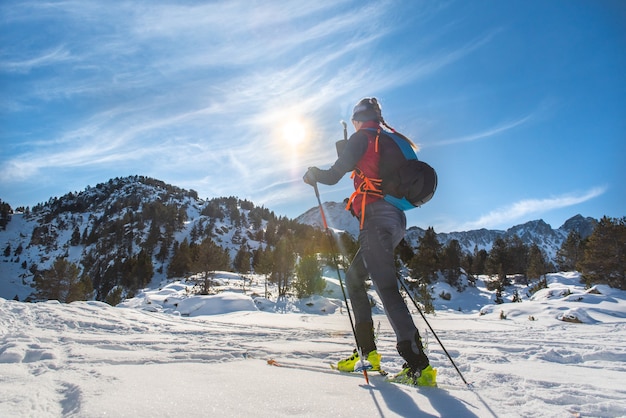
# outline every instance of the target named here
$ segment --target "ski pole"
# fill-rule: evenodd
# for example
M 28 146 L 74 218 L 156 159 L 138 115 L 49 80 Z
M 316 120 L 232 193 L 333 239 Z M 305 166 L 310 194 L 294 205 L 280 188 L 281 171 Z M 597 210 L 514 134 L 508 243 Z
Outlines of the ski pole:
M 358 342 L 356 335 L 355 326 L 352 317 L 351 311 L 348 303 L 346 294 L 345 290 L 341 276 L 339 266 L 336 257 L 334 246 L 334 240 L 331 232 L 328 226 L 326 219 L 325 213 L 322 205 L 318 188 L 317 183 L 313 185 L 314 188 L 319 207 L 323 225 L 325 231 L 329 239 L 329 242 L 332 260 L 338 275 L 340 286 L 350 321 L 351 327 L 358 347 L 359 347 Z
M 450 361 L 465 384 L 467 386 L 471 388 L 471 384 L 468 383 L 459 369 L 441 341 L 432 327 L 426 318 L 423 312 L 411 294 L 409 290 L 402 279 L 399 276 L 398 279 L 402 287 L 409 296 L 409 297 L 434 336 Z
M 323 225 L 324 228 L 329 240 L 331 255 L 338 277 L 341 289 L 352 330 L 360 360 L 363 361 L 362 352 L 358 340 L 355 327 L 350 308 L 348 303 L 346 294 L 337 259 L 336 258 L 336 252 L 334 246 L 334 240 L 332 236 L 332 233 L 328 227 L 325 214 L 316 182 L 313 185 L 319 207 Z M 363 374 L 368 385 L 369 381 L 367 370 L 363 368 Z

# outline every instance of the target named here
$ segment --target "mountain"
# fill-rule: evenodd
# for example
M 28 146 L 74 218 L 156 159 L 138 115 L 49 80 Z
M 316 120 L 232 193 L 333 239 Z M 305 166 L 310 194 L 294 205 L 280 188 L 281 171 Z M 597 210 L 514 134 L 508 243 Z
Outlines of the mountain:
M 199 199 L 195 191 L 182 189 L 142 175 L 113 179 L 80 192 L 65 195 L 8 217 L 4 230 L 0 227 L 0 297 L 23 300 L 32 294 L 32 282 L 46 270 L 51 268 L 55 260 L 62 259 L 81 266 L 82 273 L 90 277 L 98 300 L 104 300 L 107 294 L 119 284 L 132 292 L 148 285 L 157 286 L 167 275 L 178 249 L 186 244 L 198 246 L 208 239 L 226 251 L 232 261 L 242 247 L 250 252 L 273 244 L 279 229 L 294 229 L 289 220 L 277 218 L 272 211 L 233 197 L 225 197 L 206 200 Z
M 80 192 L 69 193 L 19 213 L 2 210 L 2 223 L 0 227 L 0 298 L 25 300 L 32 294 L 34 281 L 61 259 L 80 266 L 81 273 L 92 281 L 96 299 L 103 300 L 118 287 L 125 289 L 123 297 L 131 297 L 138 290 L 148 286 L 157 287 L 168 277 L 179 277 L 185 274 L 174 269 L 178 259 L 187 257 L 183 249 L 191 251 L 210 241 L 209 251 L 224 251 L 233 263 L 241 249 L 251 253 L 261 248 L 274 247 L 283 233 L 290 231 L 297 237 L 307 237 L 306 228 L 322 227 L 319 207 L 314 207 L 294 220 L 278 217 L 268 209 L 256 206 L 251 202 L 233 197 L 200 199 L 195 191 L 182 189 L 143 175 L 112 179 Z M 576 229 L 585 237 L 590 234 L 596 221 L 577 215 L 555 230 L 540 220 L 512 227 L 506 231 L 481 230 L 437 234 L 442 245 L 456 238 L 464 251 L 471 252 L 476 248 L 489 250 L 497 238 L 517 235 L 526 243 L 538 243 L 551 261 L 569 232 Z M 328 202 L 323 205 L 329 228 L 348 232 L 356 238 L 359 228 L 357 220 L 346 211 L 342 203 Z M 416 249 L 425 230 L 412 226 L 407 232 L 406 241 Z
M 327 222 L 329 228 L 338 231 L 344 231 L 351 235 L 354 238 L 358 237 L 359 229 L 359 222 L 349 211 L 345 210 L 345 204 L 334 202 L 324 202 L 323 204 L 324 212 Z M 315 207 L 310 209 L 295 219 L 299 223 L 310 225 L 317 228 L 323 228 L 321 215 L 319 207 Z
M 464 252 L 473 253 L 474 249 L 490 251 L 496 239 L 500 238 L 504 239 L 516 236 L 526 245 L 537 244 L 546 254 L 548 261 L 555 262 L 556 254 L 571 231 L 576 231 L 584 238 L 590 235 L 597 222 L 595 219 L 578 214 L 569 219 L 558 229 L 554 229 L 542 220 L 536 220 L 511 227 L 505 231 L 484 229 L 446 233 L 436 233 L 438 240 L 442 245 L 446 245 L 453 240 L 457 240 Z M 324 202 L 324 207 L 328 225 L 332 228 L 345 231 L 354 237 L 358 236 L 359 226 L 357 220 L 344 209 L 344 205 L 333 202 Z M 309 210 L 302 215 L 296 218 L 296 221 L 317 227 L 321 227 L 321 219 L 318 207 Z M 419 239 L 424 236 L 425 230 L 418 227 L 410 227 L 407 231 L 405 239 L 413 249 L 419 248 Z
M 481 229 L 462 232 L 442 233 L 437 234 L 439 242 L 446 246 L 452 240 L 458 240 L 463 251 L 471 253 L 476 249 L 489 251 L 492 247 L 495 240 L 499 238 L 506 239 L 515 236 L 519 237 L 524 244 L 529 245 L 536 244 L 546 255 L 548 261 L 555 262 L 557 252 L 571 231 L 577 231 L 584 238 L 590 235 L 597 221 L 589 216 L 585 218 L 580 215 L 576 215 L 564 223 L 560 228 L 554 229 L 542 220 L 535 220 L 511 227 L 505 231 Z M 412 227 L 407 232 L 407 239 L 414 248 L 418 248 L 418 239 L 426 232 L 420 228 Z

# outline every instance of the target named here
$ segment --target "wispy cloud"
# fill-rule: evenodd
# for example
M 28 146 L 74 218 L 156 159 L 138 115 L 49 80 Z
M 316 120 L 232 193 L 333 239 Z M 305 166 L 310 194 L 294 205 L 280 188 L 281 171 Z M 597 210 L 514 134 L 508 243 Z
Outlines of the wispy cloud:
M 532 119 L 534 115 L 530 114 L 513 121 L 503 123 L 479 132 L 473 133 L 465 136 L 429 143 L 428 146 L 442 146 L 475 141 L 496 136 L 522 125 L 526 123 Z
M 3 57 L 0 61 L 0 71 L 5 72 L 28 73 L 34 68 L 38 68 L 55 65 L 70 61 L 73 59 L 69 50 L 64 45 L 60 45 L 52 48 L 52 49 L 41 52 L 36 55 L 32 55 L 25 57 L 19 56 Z
M 466 223 L 454 229 L 456 230 L 471 230 L 485 228 L 494 228 L 513 225 L 515 221 L 519 221 L 531 216 L 537 216 L 553 210 L 573 206 L 590 200 L 602 195 L 607 191 L 607 186 L 597 187 L 581 193 L 570 193 L 559 196 L 541 199 L 531 199 L 523 200 L 501 208 L 496 209 L 481 217 L 477 220 Z
M 247 1 L 220 1 L 208 3 L 127 2 L 104 5 L 100 2 L 67 0 L 53 3 L 22 2 L 9 12 L 6 19 L 12 27 L 49 25 L 63 28 L 47 39 L 30 31 L 25 38 L 37 47 L 22 49 L 7 43 L 2 55 L 14 57 L 4 70 L 33 77 L 20 84 L 22 90 L 2 107 L 18 111 L 28 106 L 35 109 L 63 108 L 69 114 L 44 136 L 29 137 L 20 154 L 0 156 L 1 181 L 31 180 L 49 170 L 85 170 L 93 167 L 118 172 L 138 172 L 191 186 L 202 194 L 255 195 L 263 199 L 267 184 L 275 185 L 268 191 L 275 197 L 291 193 L 294 180 L 302 177 L 294 171 L 294 160 L 298 158 L 299 168 L 331 161 L 334 156 L 332 141 L 321 141 L 339 131 L 338 119 L 327 120 L 327 113 L 366 94 L 380 93 L 428 76 L 470 54 L 489 40 L 489 34 L 453 48 L 421 54 L 419 59 L 401 63 L 376 48 L 401 25 L 393 25 L 394 1 L 363 3 L 350 0 L 270 2 L 262 7 L 251 7 Z M 287 118 L 305 117 L 312 127 L 308 152 L 295 155 L 277 136 L 277 125 Z M 423 9 L 418 19 L 429 19 Z M 371 86 L 376 90 L 364 92 L 364 86 Z

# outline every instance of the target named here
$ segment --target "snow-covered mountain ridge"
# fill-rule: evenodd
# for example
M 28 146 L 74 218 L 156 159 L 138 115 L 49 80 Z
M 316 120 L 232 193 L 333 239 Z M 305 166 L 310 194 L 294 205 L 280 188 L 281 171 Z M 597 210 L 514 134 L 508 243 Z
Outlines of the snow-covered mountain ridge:
M 298 224 L 285 218 L 279 218 L 267 209 L 234 197 L 225 197 L 205 200 L 198 198 L 196 191 L 182 189 L 142 175 L 112 179 L 78 193 L 70 193 L 11 216 L 4 230 L 0 230 L 0 297 L 23 300 L 31 294 L 33 279 L 60 258 L 83 267 L 81 271 L 91 277 L 97 300 L 103 300 L 111 289 L 128 279 L 135 280 L 133 276 L 124 277 L 129 268 L 146 253 L 155 271 L 151 279 L 154 286 L 167 277 L 167 271 L 180 243 L 199 244 L 204 240 L 210 239 L 229 253 L 231 261 L 242 246 L 251 251 L 257 249 L 264 241 L 264 246 L 271 245 L 279 227 L 296 229 Z M 151 283 L 130 283 L 138 289 Z
M 456 239 L 465 253 L 473 253 L 475 249 L 489 251 L 496 239 L 518 236 L 525 245 L 536 244 L 544 251 L 549 261 L 554 262 L 558 250 L 571 231 L 576 231 L 584 238 L 591 234 L 597 221 L 590 217 L 584 217 L 579 214 L 569 219 L 558 229 L 554 229 L 542 220 L 535 220 L 514 226 L 504 231 L 483 229 L 458 232 L 442 233 L 437 233 L 438 240 L 443 246 Z M 349 212 L 345 210 L 343 204 L 334 202 L 324 202 L 324 209 L 328 224 L 330 228 L 347 232 L 354 237 L 358 236 L 359 227 L 358 222 Z M 318 227 L 322 227 L 320 212 L 318 207 L 314 207 L 295 219 L 296 221 Z M 407 231 L 405 239 L 416 250 L 419 246 L 419 239 L 424 236 L 425 230 L 416 226 L 410 226 Z
M 81 265 L 93 280 L 99 300 L 103 300 L 107 292 L 121 281 L 127 269 L 141 257 L 142 251 L 148 254 L 154 267 L 154 275 L 150 283 L 134 283 L 137 289 L 150 284 L 156 285 L 166 278 L 176 246 L 185 241 L 198 244 L 204 239 L 209 238 L 228 251 L 232 261 L 243 246 L 250 251 L 269 245 L 273 246 L 281 230 L 299 231 L 300 228 L 321 227 L 319 207 L 314 207 L 294 220 L 278 217 L 268 209 L 256 206 L 251 202 L 233 197 L 200 199 L 195 191 L 182 189 L 145 176 L 131 176 L 113 179 L 85 190 L 54 198 L 23 213 L 13 214 L 0 234 L 0 297 L 23 300 L 33 292 L 31 285 L 35 276 L 59 258 Z M 584 237 L 592 231 L 595 220 L 577 215 L 555 230 L 540 220 L 513 227 L 506 231 L 484 230 L 438 234 L 439 241 L 444 244 L 456 238 L 464 251 L 471 252 L 476 248 L 489 250 L 496 238 L 513 234 L 520 236 L 524 242 L 537 242 L 551 260 L 569 232 L 576 228 Z M 329 226 L 337 230 L 346 231 L 354 236 L 358 235 L 358 224 L 341 203 L 324 203 Z M 407 232 L 407 242 L 416 249 L 425 230 L 412 226 Z

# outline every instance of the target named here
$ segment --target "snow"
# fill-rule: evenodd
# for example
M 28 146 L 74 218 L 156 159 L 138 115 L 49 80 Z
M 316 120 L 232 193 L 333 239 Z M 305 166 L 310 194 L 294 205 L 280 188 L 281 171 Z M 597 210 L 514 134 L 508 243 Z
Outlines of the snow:
M 496 305 L 480 279 L 477 287 L 459 293 L 450 287 L 451 301 L 435 299 L 438 312 L 426 317 L 465 378 L 474 385 L 467 388 L 417 311 L 414 318 L 427 342 L 432 365 L 438 369 L 439 388 L 415 388 L 386 383 L 383 377 L 371 372 L 369 386 L 362 375 L 334 372 L 328 365 L 349 354 L 354 344 L 349 321 L 337 291 L 305 300 L 264 298 L 264 278 L 250 275 L 244 287 L 240 276 L 222 273 L 217 295 L 193 295 L 186 281 L 169 282 L 158 289 L 147 289 L 117 307 L 94 301 L 63 304 L 56 302 L 29 303 L 0 299 L 0 417 L 127 417 L 284 416 L 393 417 L 397 416 L 456 417 L 626 417 L 626 292 L 599 286 L 586 291 L 575 272 L 548 275 L 549 287 L 529 297 L 520 286 L 523 302 Z M 374 311 L 375 325 L 380 324 L 378 345 L 384 369 L 398 371 L 401 365 L 390 326 L 378 306 Z M 563 317 L 577 319 L 579 323 L 562 321 Z M 273 358 L 280 366 L 267 365 Z

